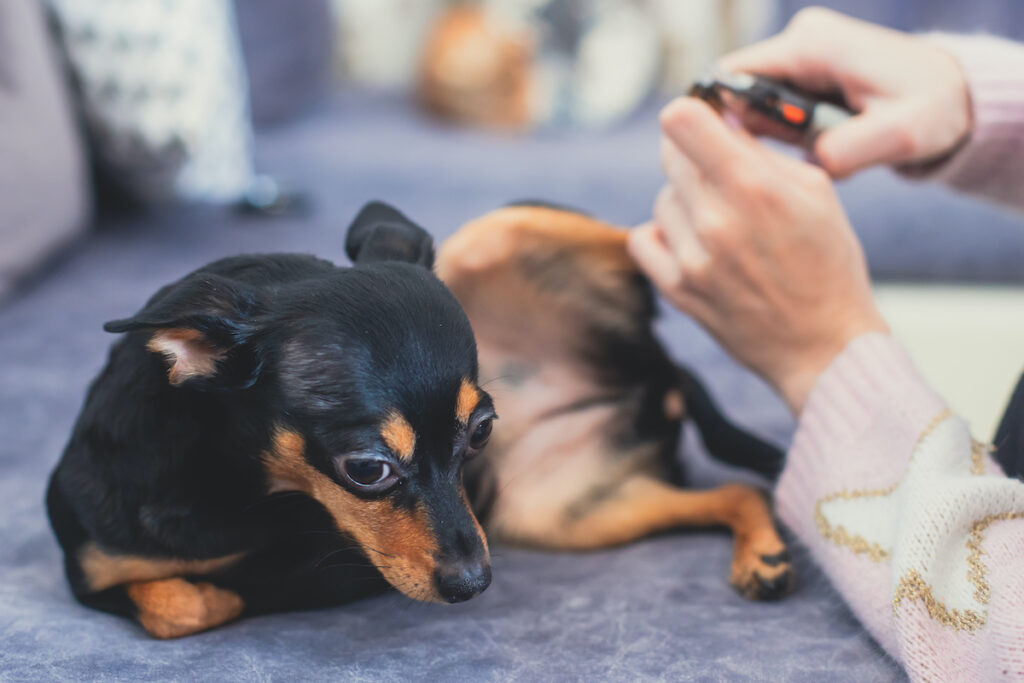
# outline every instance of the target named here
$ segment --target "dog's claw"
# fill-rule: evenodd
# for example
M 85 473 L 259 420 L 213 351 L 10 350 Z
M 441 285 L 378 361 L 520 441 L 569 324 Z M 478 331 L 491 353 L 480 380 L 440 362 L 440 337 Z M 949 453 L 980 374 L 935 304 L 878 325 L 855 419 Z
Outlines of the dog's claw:
M 793 583 L 793 575 L 792 568 L 787 565 L 783 571 L 775 577 L 767 578 L 761 576 L 755 572 L 753 579 L 756 584 L 756 592 L 754 597 L 759 600 L 775 600 L 780 598 L 787 594 L 791 590 Z
M 789 560 L 788 552 L 784 549 L 775 553 L 747 556 L 747 562 L 739 562 L 734 566 L 732 584 L 746 598 L 752 600 L 777 600 L 791 591 L 794 584 L 794 572 Z
M 776 554 L 761 555 L 760 558 L 761 562 L 772 567 L 778 566 L 784 563 L 788 563 L 790 559 L 788 549 L 784 549 Z

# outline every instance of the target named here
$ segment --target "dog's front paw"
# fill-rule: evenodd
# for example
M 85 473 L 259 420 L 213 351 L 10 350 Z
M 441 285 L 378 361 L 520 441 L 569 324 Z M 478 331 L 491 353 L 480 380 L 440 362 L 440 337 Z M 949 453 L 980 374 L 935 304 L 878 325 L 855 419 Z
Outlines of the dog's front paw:
M 219 588 L 209 583 L 194 584 L 181 578 L 172 578 L 129 584 L 125 589 L 138 610 L 137 619 L 151 636 L 162 639 L 182 637 L 218 626 L 239 616 L 244 606 L 242 599 L 234 592 Z
M 762 554 L 749 547 L 743 552 L 738 552 L 733 562 L 730 582 L 745 598 L 752 600 L 774 600 L 782 597 L 792 590 L 794 583 L 794 574 L 787 549 L 783 546 L 779 550 Z

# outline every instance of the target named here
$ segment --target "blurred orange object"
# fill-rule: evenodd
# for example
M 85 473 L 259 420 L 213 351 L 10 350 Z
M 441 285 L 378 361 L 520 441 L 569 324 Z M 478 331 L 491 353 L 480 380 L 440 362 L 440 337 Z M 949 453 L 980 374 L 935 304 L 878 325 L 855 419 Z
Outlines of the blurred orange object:
M 529 97 L 532 50 L 532 41 L 526 32 L 501 28 L 490 22 L 484 9 L 475 5 L 452 8 L 441 15 L 426 41 L 417 90 L 418 98 L 426 109 L 437 116 L 458 122 L 495 128 L 518 130 L 527 128 L 531 122 Z

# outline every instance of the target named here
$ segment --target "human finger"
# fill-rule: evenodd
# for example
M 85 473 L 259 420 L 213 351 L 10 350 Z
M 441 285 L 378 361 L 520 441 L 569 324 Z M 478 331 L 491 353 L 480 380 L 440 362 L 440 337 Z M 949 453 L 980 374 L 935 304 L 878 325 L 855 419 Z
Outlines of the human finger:
M 684 271 L 699 269 L 706 265 L 709 255 L 700 242 L 689 214 L 678 196 L 670 185 L 666 185 L 659 193 L 656 199 L 653 212 L 654 223 Z
M 869 166 L 882 163 L 894 163 L 907 160 L 913 156 L 915 143 L 913 133 L 910 127 L 903 125 L 905 116 L 898 107 L 879 107 L 874 109 L 870 108 L 840 125 L 823 132 L 814 143 L 813 150 L 815 161 L 833 177 L 842 178 Z
M 743 159 L 748 149 L 745 141 L 738 136 L 706 102 L 692 97 L 682 97 L 673 101 L 662 110 L 660 117 L 662 130 L 682 154 L 686 156 L 701 175 L 712 177 L 726 173 Z

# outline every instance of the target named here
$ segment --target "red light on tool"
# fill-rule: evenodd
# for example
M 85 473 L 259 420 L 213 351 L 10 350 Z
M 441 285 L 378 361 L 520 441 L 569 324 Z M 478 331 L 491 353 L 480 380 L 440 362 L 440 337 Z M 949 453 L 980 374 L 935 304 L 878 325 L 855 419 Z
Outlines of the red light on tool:
M 795 105 L 787 103 L 782 103 L 781 112 L 784 119 L 794 125 L 800 125 L 804 123 L 806 119 L 806 112 L 801 108 Z

